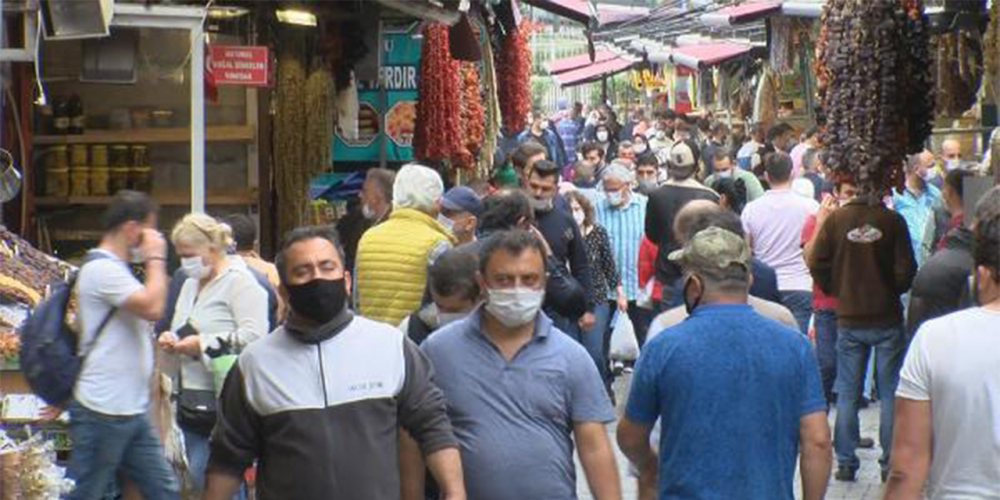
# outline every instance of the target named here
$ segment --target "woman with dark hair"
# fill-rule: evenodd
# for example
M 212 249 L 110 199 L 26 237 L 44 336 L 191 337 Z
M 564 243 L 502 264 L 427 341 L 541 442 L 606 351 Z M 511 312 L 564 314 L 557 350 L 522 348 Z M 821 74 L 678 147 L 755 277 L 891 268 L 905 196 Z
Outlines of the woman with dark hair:
M 710 187 L 720 195 L 719 205 L 740 215 L 747 203 L 747 190 L 745 182 L 741 179 L 725 178 L 717 178 Z
M 591 302 L 597 304 L 594 312 L 596 319 L 593 327 L 583 332 L 581 342 L 594 360 L 604 380 L 610 384 L 610 372 L 605 353 L 612 309 L 609 299 L 613 290 L 617 292 L 617 299 L 627 303 L 608 234 L 604 228 L 596 223 L 593 206 L 587 197 L 579 191 L 572 191 L 566 195 L 576 221 L 584 237 L 591 273 L 592 287 L 588 291 Z

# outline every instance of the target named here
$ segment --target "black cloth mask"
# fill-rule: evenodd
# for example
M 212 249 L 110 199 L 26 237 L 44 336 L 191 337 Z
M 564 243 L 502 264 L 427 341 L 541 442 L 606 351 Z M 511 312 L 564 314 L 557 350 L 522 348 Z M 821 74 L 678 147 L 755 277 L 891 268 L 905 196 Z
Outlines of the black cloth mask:
M 347 293 L 344 278 L 333 280 L 322 279 L 318 278 L 300 285 L 285 285 L 289 295 L 289 302 L 292 309 L 295 313 L 319 324 L 324 324 L 329 322 L 339 313 L 343 310 L 346 302 Z

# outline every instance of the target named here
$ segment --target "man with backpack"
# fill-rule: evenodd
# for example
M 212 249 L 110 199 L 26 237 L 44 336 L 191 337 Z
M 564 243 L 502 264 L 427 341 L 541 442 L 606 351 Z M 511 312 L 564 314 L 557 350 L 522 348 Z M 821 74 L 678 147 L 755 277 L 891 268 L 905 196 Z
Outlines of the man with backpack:
M 136 485 L 145 500 L 178 499 L 178 487 L 147 414 L 150 397 L 150 380 L 153 373 L 154 355 L 151 322 L 159 319 L 163 311 L 168 281 L 165 267 L 166 245 L 163 236 L 155 230 L 158 209 L 145 194 L 131 191 L 120 191 L 101 218 L 105 232 L 98 247 L 89 253 L 76 281 L 80 338 L 78 353 L 84 359 L 68 409 L 70 413 L 70 436 L 74 445 L 68 474 L 77 484 L 69 499 L 88 500 L 102 498 L 119 470 Z M 139 282 L 131 272 L 128 262 L 143 262 L 146 283 Z

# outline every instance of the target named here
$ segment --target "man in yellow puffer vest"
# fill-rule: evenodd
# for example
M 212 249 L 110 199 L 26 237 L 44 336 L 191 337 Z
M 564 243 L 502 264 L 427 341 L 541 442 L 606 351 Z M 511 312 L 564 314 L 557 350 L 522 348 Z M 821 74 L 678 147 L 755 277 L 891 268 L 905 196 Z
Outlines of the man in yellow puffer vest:
M 424 294 L 428 265 L 455 243 L 451 231 L 439 222 L 440 200 L 443 194 L 443 183 L 439 175 L 433 170 L 417 164 L 409 164 L 402 167 L 395 177 L 393 188 L 393 211 L 389 219 L 364 233 L 359 243 L 356 264 L 356 295 L 355 302 L 358 313 L 365 317 L 395 325 L 419 307 Z

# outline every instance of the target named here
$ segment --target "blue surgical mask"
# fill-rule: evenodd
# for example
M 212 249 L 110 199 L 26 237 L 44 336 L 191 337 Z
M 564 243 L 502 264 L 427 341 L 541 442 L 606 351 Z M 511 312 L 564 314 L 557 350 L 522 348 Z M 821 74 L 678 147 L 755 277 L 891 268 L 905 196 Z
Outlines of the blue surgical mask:
M 611 205 L 616 207 L 622 205 L 624 201 L 624 197 L 621 191 L 616 191 L 607 193 L 608 200 Z
M 453 232 L 454 228 L 454 222 L 450 218 L 446 217 L 442 214 L 438 214 L 437 220 L 449 233 Z

